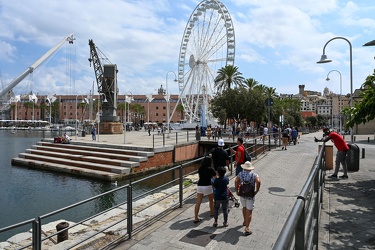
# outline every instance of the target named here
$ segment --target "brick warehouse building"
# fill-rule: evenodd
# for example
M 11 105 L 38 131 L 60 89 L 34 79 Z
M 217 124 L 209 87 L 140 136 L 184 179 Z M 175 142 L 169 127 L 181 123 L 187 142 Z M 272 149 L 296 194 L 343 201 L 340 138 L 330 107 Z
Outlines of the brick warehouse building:
M 76 117 L 79 122 L 95 120 L 98 109 L 98 95 L 93 95 L 91 99 L 89 95 L 55 95 L 56 100 L 50 108 L 46 95 L 37 95 L 34 101 L 30 100 L 29 95 L 21 95 L 20 101 L 16 102 L 12 102 L 9 106 L 10 110 L 10 120 L 27 120 L 34 121 L 38 120 L 49 121 L 50 117 L 49 113 L 52 112 L 51 123 L 57 123 L 74 124 Z M 146 95 L 118 95 L 118 103 L 117 114 L 123 124 L 125 116 L 129 121 L 141 124 L 148 121 L 158 123 L 167 123 L 167 103 L 165 95 L 161 94 L 151 95 L 150 102 Z M 178 102 L 179 95 L 171 95 L 170 100 L 170 113 L 171 115 Z M 183 113 L 176 110 L 171 119 L 170 123 L 176 123 L 180 121 Z M 124 108 L 126 97 L 129 103 L 130 100 L 130 110 Z M 132 109 L 138 105 L 142 108 Z

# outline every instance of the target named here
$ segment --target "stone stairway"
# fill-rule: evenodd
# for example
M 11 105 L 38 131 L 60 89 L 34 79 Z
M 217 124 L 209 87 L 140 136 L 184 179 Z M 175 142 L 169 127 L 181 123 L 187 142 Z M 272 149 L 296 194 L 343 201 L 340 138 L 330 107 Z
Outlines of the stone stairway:
M 148 161 L 148 159 L 154 157 L 154 153 L 151 148 L 138 147 L 114 144 L 103 144 L 79 142 L 72 142 L 69 144 L 54 143 L 52 139 L 43 139 L 30 149 L 26 149 L 24 153 L 20 153 L 18 157 L 12 159 L 12 164 L 14 165 L 27 167 L 50 171 L 60 172 L 97 179 L 108 180 L 108 181 L 119 180 L 130 174 L 143 163 Z

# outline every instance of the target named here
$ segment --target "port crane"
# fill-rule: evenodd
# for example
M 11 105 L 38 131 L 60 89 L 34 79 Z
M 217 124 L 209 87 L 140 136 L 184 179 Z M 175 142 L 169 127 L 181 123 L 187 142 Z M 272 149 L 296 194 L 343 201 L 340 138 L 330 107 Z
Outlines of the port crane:
M 100 117 L 100 122 L 120 122 L 120 117 L 116 115 L 118 95 L 117 78 L 117 74 L 118 72 L 116 64 L 112 64 L 99 49 L 95 44 L 92 39 L 89 40 L 90 54 L 90 59 L 89 57 L 90 66 L 93 65 L 98 89 L 99 98 L 102 102 L 102 113 Z M 108 64 L 102 64 L 101 58 L 103 58 L 110 63 Z M 101 57 L 99 55 L 100 52 Z
M 18 76 L 9 83 L 6 87 L 1 90 L 0 94 L 0 98 L 1 98 L 5 95 L 18 84 L 30 74 L 39 66 L 51 56 L 67 41 L 72 45 L 75 38 L 73 38 L 73 33 L 71 33 L 67 36 L 63 38 L 61 41 L 48 51 L 33 64 L 25 70 Z

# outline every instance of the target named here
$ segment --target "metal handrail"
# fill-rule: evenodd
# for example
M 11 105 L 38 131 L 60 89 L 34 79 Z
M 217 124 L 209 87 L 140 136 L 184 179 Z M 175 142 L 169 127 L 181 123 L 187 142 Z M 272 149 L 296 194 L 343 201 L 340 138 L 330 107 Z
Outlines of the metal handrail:
M 318 239 L 318 233 L 320 213 L 323 200 L 324 180 L 326 167 L 325 160 L 325 144 L 324 142 L 315 160 L 307 180 L 302 189 L 290 214 L 289 215 L 273 248 L 274 250 L 295 249 L 317 249 Z M 294 241 L 294 246 L 291 245 Z

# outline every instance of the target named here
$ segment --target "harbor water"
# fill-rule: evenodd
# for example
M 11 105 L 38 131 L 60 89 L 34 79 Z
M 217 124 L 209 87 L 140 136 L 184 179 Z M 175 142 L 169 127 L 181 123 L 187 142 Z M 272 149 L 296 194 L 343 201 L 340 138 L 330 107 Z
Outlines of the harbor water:
M 12 166 L 11 160 L 44 138 L 51 138 L 57 135 L 50 131 L 37 131 L 19 130 L 15 132 L 7 130 L 0 130 L 0 210 L 0 228 L 2 228 L 47 214 L 58 209 L 68 206 L 115 188 L 111 183 L 77 177 L 60 173 L 49 172 L 22 167 Z M 89 216 L 109 208 L 117 204 L 126 200 L 126 188 L 118 192 L 114 193 L 95 200 L 86 204 L 53 216 L 42 223 L 63 219 L 77 222 Z M 133 187 L 134 191 L 133 197 L 138 194 L 156 187 L 162 184 L 161 181 L 171 178 L 172 174 L 167 174 L 167 176 L 161 176 L 148 181 Z M 0 234 L 0 242 L 6 240 L 10 237 L 18 233 L 30 230 L 31 226 L 26 226 L 1 233 Z M 118 187 L 127 184 L 130 180 L 124 180 L 117 183 Z

